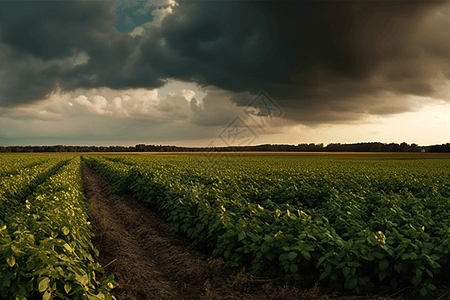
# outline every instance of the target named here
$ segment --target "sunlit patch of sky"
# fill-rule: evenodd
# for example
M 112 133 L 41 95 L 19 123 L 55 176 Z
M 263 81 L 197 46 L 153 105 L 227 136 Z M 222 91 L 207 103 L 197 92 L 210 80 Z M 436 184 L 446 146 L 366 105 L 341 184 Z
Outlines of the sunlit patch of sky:
M 194 92 L 195 92 L 195 97 L 197 100 L 201 100 L 206 96 L 207 92 L 207 91 L 200 88 L 199 88 L 197 84 L 193 83 L 187 83 L 175 80 L 169 79 L 165 85 L 162 88 L 158 89 L 158 95 L 163 98 L 166 98 L 169 93 L 172 94 L 177 94 L 182 90 L 190 90 Z
M 117 19 L 114 26 L 119 33 L 128 33 L 133 32 L 134 28 L 142 25 L 148 22 L 152 22 L 154 17 L 152 15 L 152 11 L 158 8 L 156 5 L 151 5 L 148 1 L 136 0 L 119 0 L 116 9 Z

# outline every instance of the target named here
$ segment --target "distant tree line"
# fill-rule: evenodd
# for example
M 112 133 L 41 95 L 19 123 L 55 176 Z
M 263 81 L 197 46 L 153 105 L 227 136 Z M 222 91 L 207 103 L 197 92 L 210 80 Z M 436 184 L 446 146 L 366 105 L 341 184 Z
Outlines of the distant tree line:
M 450 152 L 450 143 L 445 143 L 447 144 L 438 145 L 434 145 L 430 147 L 429 148 L 428 152 L 442 152 Z
M 287 151 L 294 152 L 450 152 L 450 143 L 440 145 L 426 146 L 419 146 L 416 144 L 408 144 L 404 142 L 399 144 L 395 143 L 365 142 L 367 143 L 354 143 L 350 144 L 332 143 L 327 145 L 310 143 L 311 144 L 286 145 L 288 144 L 268 144 L 253 146 L 242 146 L 212 147 L 208 148 L 202 147 L 184 147 L 160 145 L 151 145 L 139 144 L 135 146 L 67 146 L 63 145 L 47 146 L 8 146 L 4 147 L 0 146 L 0 153 L 29 153 L 38 152 L 42 153 L 49 152 L 233 152 L 256 151 L 279 152 Z

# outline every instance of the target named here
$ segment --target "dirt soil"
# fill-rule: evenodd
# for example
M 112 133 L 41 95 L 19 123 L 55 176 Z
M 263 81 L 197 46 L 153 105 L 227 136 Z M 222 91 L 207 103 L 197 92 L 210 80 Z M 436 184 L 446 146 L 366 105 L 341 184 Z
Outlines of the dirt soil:
M 131 197 L 112 194 L 110 183 L 83 164 L 82 171 L 85 188 L 85 193 L 90 205 L 92 229 L 95 235 L 92 241 L 100 253 L 98 261 L 105 269 L 107 275 L 114 274 L 119 285 L 112 293 L 118 300 L 173 299 L 177 300 L 200 299 L 216 300 L 225 299 L 272 299 L 339 299 L 343 300 L 358 299 L 396 299 L 391 297 L 371 296 L 345 296 L 325 293 L 317 286 L 308 289 L 290 286 L 276 279 L 256 278 L 244 270 L 225 268 L 221 259 L 211 257 L 191 247 L 188 241 L 182 237 L 172 235 L 169 224 L 156 212 Z

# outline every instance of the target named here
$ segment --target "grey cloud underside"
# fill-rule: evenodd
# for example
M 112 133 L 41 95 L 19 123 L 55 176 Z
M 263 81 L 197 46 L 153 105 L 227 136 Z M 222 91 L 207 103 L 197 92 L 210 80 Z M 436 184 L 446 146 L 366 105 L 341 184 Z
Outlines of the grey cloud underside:
M 116 32 L 112 26 L 117 17 L 115 13 L 115 3 L 111 1 L 92 1 L 10 2 L 0 2 L 0 57 L 0 105 L 7 106 L 30 103 L 43 98 L 58 85 L 66 90 L 106 86 L 117 90 L 137 87 L 154 88 L 163 86 L 167 77 L 197 83 L 204 87 L 213 86 L 229 91 L 232 100 L 239 106 L 246 106 L 257 92 L 264 89 L 286 112 L 285 117 L 309 124 L 328 122 L 343 122 L 356 119 L 362 114 L 389 114 L 407 111 L 413 109 L 403 100 L 407 95 L 436 96 L 439 88 L 433 80 L 440 76 L 444 80 L 450 78 L 450 23 L 444 19 L 434 21 L 429 16 L 440 11 L 449 14 L 443 2 L 369 1 L 354 2 L 338 1 L 334 2 L 226 1 L 181 1 L 158 27 L 146 28 L 144 35 L 134 37 Z M 66 60 L 83 52 L 89 56 L 89 62 L 71 67 Z M 215 118 L 205 117 L 196 123 L 218 122 Z

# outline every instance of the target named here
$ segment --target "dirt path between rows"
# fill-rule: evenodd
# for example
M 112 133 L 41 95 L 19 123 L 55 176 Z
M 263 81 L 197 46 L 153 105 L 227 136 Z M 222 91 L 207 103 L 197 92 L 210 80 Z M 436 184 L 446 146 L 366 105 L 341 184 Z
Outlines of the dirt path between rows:
M 279 284 L 275 281 L 258 279 L 243 270 L 237 271 L 224 268 L 221 260 L 206 255 L 189 248 L 189 243 L 181 237 L 176 237 L 171 234 L 169 225 L 159 215 L 131 197 L 112 194 L 109 182 L 105 180 L 83 164 L 82 171 L 86 195 L 90 206 L 92 229 L 95 235 L 92 241 L 100 253 L 98 260 L 108 274 L 114 274 L 119 285 L 112 294 L 119 300 L 172 299 L 209 299 L 213 300 L 232 299 L 333 299 L 332 295 L 320 295 L 320 291 L 317 287 L 307 290 L 301 290 Z M 382 299 L 373 297 L 341 297 L 338 299 Z

